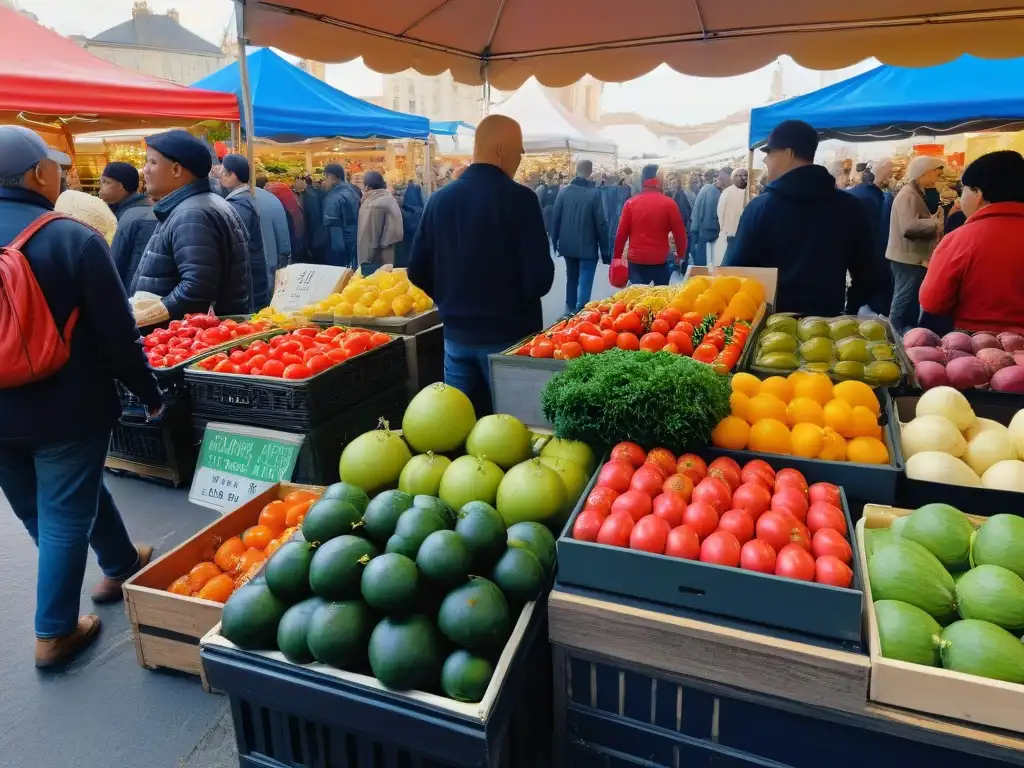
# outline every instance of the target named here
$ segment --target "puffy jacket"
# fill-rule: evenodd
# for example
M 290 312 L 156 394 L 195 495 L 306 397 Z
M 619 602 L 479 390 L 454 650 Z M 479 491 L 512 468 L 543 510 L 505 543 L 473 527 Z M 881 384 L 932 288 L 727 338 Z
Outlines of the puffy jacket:
M 625 184 L 614 184 L 598 188 L 601 196 L 602 206 L 608 225 L 609 234 L 608 245 L 609 254 L 613 251 L 619 223 L 624 205 L 631 198 L 631 191 L 629 186 Z
M 246 184 L 230 191 L 226 199 L 238 215 L 245 227 L 247 238 L 249 267 L 252 284 L 252 302 L 255 309 L 262 309 L 270 304 L 271 295 L 269 274 L 264 246 L 262 224 L 257 202 Z
M 627 241 L 629 241 L 628 261 L 642 265 L 666 264 L 670 252 L 668 235 L 673 234 L 677 253 L 685 255 L 687 242 L 684 222 L 676 203 L 661 191 L 655 178 L 644 182 L 640 193 L 626 202 L 623 208 L 616 237 L 614 252 L 615 258 L 621 258 Z
M 357 249 L 358 215 L 361 195 L 357 188 L 346 182 L 338 182 L 325 196 L 323 206 L 323 223 L 327 233 L 327 241 L 325 263 L 333 266 L 354 267 L 356 263 Z
M 153 202 L 145 195 L 137 193 L 130 196 L 120 203 L 109 206 L 119 222 L 110 248 L 117 271 L 126 290 L 131 284 L 147 245 L 158 222 L 153 212 Z
M 132 312 L 103 238 L 90 228 L 75 221 L 65 220 L 49 223 L 28 242 L 23 252 L 41 289 L 57 327 L 62 330 L 74 308 L 81 312 L 71 337 L 70 357 L 66 365 L 51 377 L 25 386 L 0 390 L 0 440 L 27 439 L 44 442 L 109 433 L 121 411 L 114 380 L 119 379 L 149 407 L 156 409 L 162 401 L 155 379 L 146 362 Z M 0 189 L 0 244 L 8 244 L 33 221 L 54 208 L 47 199 L 24 189 Z
M 920 307 L 927 313 L 952 317 L 954 326 L 972 331 L 1011 331 L 1024 334 L 1024 204 L 1007 202 L 990 204 L 980 209 L 967 219 L 966 223 L 944 238 L 935 250 L 919 293 Z
M 779 271 L 775 311 L 814 315 L 833 316 L 860 308 L 851 305 L 847 311 L 846 288 L 848 271 L 851 278 L 850 297 L 878 308 L 877 292 L 882 288 L 886 270 L 877 261 L 871 227 L 859 201 L 849 194 L 836 188 L 834 177 L 821 165 L 808 165 L 790 171 L 766 186 L 764 192 L 750 201 L 741 218 L 738 229 L 723 262 L 723 266 L 775 268 Z
M 172 319 L 180 319 L 187 313 L 206 311 L 212 306 L 219 315 L 243 314 L 253 311 L 252 290 L 246 229 L 238 215 L 224 199 L 212 193 L 209 179 L 201 179 L 175 191 L 152 207 L 158 223 L 146 249 L 129 293 L 144 291 L 160 296 Z
M 889 216 L 891 212 L 891 197 L 884 192 L 872 182 L 859 184 L 846 190 L 860 202 L 869 221 L 875 245 L 874 255 L 875 269 L 882 277 L 883 284 L 877 293 L 876 305 L 871 308 L 879 314 L 888 315 L 891 304 L 893 290 L 891 274 L 885 259 L 885 255 L 889 234 Z M 870 297 L 857 297 L 851 290 L 847 302 L 850 306 L 858 308 L 868 303 Z
M 705 184 L 698 193 L 693 206 L 691 224 L 691 232 L 696 240 L 703 243 L 713 242 L 718 239 L 720 232 L 720 224 L 717 212 L 721 191 L 715 184 Z
M 597 261 L 599 256 L 606 263 L 611 263 L 608 228 L 600 194 L 591 180 L 577 177 L 561 191 L 556 200 L 551 219 L 551 236 L 553 247 L 561 256 L 580 260 Z
M 288 264 L 292 250 L 292 238 L 288 215 L 281 201 L 270 191 L 257 187 L 254 192 L 255 203 L 259 212 L 265 260 L 271 278 L 275 270 Z

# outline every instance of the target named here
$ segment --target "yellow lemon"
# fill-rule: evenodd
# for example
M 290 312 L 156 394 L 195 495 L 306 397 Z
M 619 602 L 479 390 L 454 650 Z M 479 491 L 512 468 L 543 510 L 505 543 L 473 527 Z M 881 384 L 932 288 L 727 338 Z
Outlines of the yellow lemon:
M 420 299 L 415 299 L 413 307 L 415 313 L 421 313 L 431 308 L 433 304 L 432 300 L 428 298 L 424 298 Z
M 765 301 L 766 293 L 763 285 L 757 280 L 753 278 L 743 278 L 740 284 L 740 291 L 750 295 L 755 301 L 759 305 Z
M 720 315 L 725 311 L 726 307 L 725 301 L 721 295 L 709 289 L 700 295 L 697 299 L 694 305 L 694 310 L 703 316 L 712 315 Z
M 748 397 L 752 397 L 760 393 L 761 389 L 761 381 L 756 377 L 748 373 L 737 373 L 732 376 L 731 383 L 732 391 L 742 393 Z
M 734 391 L 730 397 L 730 411 L 731 415 L 743 419 L 749 423 L 749 404 L 750 398 L 741 392 Z
M 342 301 L 336 306 L 335 311 L 336 316 L 347 317 L 352 316 L 353 312 L 353 304 L 346 301 Z
M 741 278 L 733 275 L 719 276 L 714 281 L 713 286 L 715 290 L 728 300 L 737 294 L 740 290 L 742 282 Z
M 789 379 L 794 391 L 794 397 L 809 398 L 824 406 L 834 398 L 832 381 L 825 373 L 801 371 L 799 377 L 794 379 L 797 374 L 792 374 Z
M 786 378 L 779 376 L 775 376 L 765 379 L 761 384 L 760 393 L 773 395 L 787 404 L 794 397 L 794 387 Z
M 694 291 L 698 294 L 704 291 L 710 286 L 712 281 L 710 277 L 701 275 L 689 278 L 683 287 L 683 291 L 690 290 Z
M 855 436 L 853 432 L 853 409 L 847 401 L 838 398 L 831 401 L 824 406 L 823 413 L 826 426 L 832 429 L 845 438 L 851 438 Z
M 825 431 L 822 427 L 811 423 L 799 423 L 794 426 L 791 433 L 791 448 L 793 455 L 809 458 L 817 458 L 824 447 Z
M 885 445 L 878 439 L 871 437 L 856 437 L 847 444 L 847 459 L 852 462 L 868 464 L 887 464 L 889 460 L 888 452 Z
M 826 427 L 824 430 L 824 442 L 823 447 L 817 458 L 830 461 L 846 461 L 847 455 L 847 444 L 845 439 L 833 429 Z
M 726 416 L 714 429 L 711 434 L 711 442 L 716 447 L 734 450 L 743 450 L 746 446 L 751 427 L 743 420 L 735 416 Z
M 787 406 L 787 414 L 789 418 L 789 422 L 795 425 L 807 423 L 816 425 L 819 427 L 825 427 L 825 421 L 822 407 L 818 402 L 807 397 L 794 397 Z
M 872 388 L 864 382 L 853 380 L 836 383 L 833 388 L 834 397 L 845 401 L 852 406 L 862 405 L 877 415 L 880 411 L 880 404 Z
M 851 413 L 851 433 L 853 437 L 871 437 L 877 439 L 881 437 L 881 430 L 878 424 L 877 415 L 868 408 L 861 405 L 853 406 Z
M 753 319 L 757 311 L 758 306 L 748 294 L 742 293 L 737 293 L 731 298 L 727 307 L 726 312 L 737 319 L 749 321 Z
M 376 299 L 370 307 L 370 315 L 376 317 L 383 317 L 388 316 L 391 312 L 391 303 L 381 298 Z
M 791 453 L 791 432 L 781 420 L 766 418 L 756 422 L 751 426 L 746 446 L 752 451 L 787 455 Z
M 365 317 L 370 316 L 370 307 L 364 304 L 360 303 L 356 303 L 353 307 L 352 316 L 361 317 Z
M 406 295 L 395 297 L 390 305 L 395 316 L 404 316 L 412 310 L 414 301 L 410 296 Z
M 774 419 L 786 424 L 788 416 L 785 403 L 774 395 L 761 393 L 751 397 L 747 405 L 748 420 L 752 424 L 764 419 Z

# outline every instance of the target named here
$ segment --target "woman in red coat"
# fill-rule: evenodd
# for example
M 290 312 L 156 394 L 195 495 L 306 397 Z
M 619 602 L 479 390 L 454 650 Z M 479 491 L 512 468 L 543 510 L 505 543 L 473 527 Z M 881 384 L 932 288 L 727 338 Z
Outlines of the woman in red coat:
M 934 252 L 919 294 L 919 300 L 923 313 L 951 317 L 954 327 L 970 331 L 1010 331 L 1024 333 L 1024 157 L 1014 151 L 998 151 L 980 157 L 964 170 L 961 208 L 968 217 L 966 223 L 944 238 Z

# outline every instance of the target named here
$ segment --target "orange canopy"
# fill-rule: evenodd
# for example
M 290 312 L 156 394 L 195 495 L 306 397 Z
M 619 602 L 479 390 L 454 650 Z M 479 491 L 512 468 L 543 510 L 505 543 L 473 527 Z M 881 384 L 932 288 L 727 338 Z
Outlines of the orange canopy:
M 886 63 L 905 66 L 931 66 L 967 53 L 993 58 L 1024 56 L 1024 0 L 683 0 L 390 0 L 385 3 L 327 0 L 248 0 L 243 4 L 245 37 L 252 45 L 271 46 L 317 61 L 338 62 L 361 56 L 371 69 L 391 74 L 411 67 L 430 76 L 450 69 L 457 81 L 478 85 L 486 79 L 498 89 L 512 90 L 533 74 L 547 86 L 566 86 L 588 73 L 604 82 L 633 79 L 666 62 L 679 72 L 702 76 L 727 76 L 752 71 L 786 53 L 812 69 L 837 69 L 873 56 Z
M 125 69 L 94 56 L 73 42 L 9 9 L 0 8 L 0 122 L 53 123 L 59 119 L 71 133 L 76 133 L 134 127 L 179 125 L 208 120 L 238 121 L 240 116 L 234 95 L 194 89 Z

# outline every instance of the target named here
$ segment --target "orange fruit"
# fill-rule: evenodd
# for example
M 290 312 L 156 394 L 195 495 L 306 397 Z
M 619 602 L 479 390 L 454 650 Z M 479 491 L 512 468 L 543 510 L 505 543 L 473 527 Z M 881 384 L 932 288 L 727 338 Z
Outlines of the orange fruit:
M 822 406 L 834 399 L 832 380 L 824 373 L 801 371 L 788 377 L 794 388 L 794 397 L 802 397 L 812 399 Z
M 290 505 L 308 501 L 314 501 L 318 499 L 320 495 L 316 492 L 307 490 L 296 490 L 291 492 L 284 497 L 283 501 Z
M 248 548 L 239 559 L 235 571 L 236 573 L 243 574 L 255 565 L 261 564 L 267 557 L 264 551 L 253 548 Z
M 737 373 L 732 376 L 731 383 L 731 388 L 734 393 L 740 393 L 749 397 L 753 397 L 760 393 L 761 383 L 760 379 L 748 373 Z
M 245 551 L 246 547 L 240 538 L 236 536 L 225 541 L 218 549 L 214 558 L 214 562 L 225 572 L 234 572 L 240 557 Z
M 733 392 L 730 397 L 730 411 L 731 415 L 737 417 L 746 421 L 748 415 L 749 397 L 741 392 Z
M 822 449 L 817 458 L 829 461 L 846 461 L 847 455 L 847 444 L 845 439 L 836 431 L 828 427 L 824 428 L 824 444 Z
M 834 399 L 824 406 L 823 413 L 826 426 L 831 428 L 845 438 L 853 438 L 853 408 L 848 402 L 842 399 Z
M 202 589 L 205 584 L 213 578 L 223 572 L 214 562 L 205 561 L 197 564 L 188 572 L 188 586 L 192 592 L 197 592 Z
M 722 295 L 710 289 L 708 289 L 698 296 L 694 304 L 694 310 L 703 316 L 712 315 L 720 315 L 726 310 L 726 302 Z
M 248 529 L 242 534 L 241 539 L 244 545 L 249 549 L 263 550 L 276 536 L 275 531 L 265 525 L 259 524 Z
M 836 383 L 833 388 L 834 397 L 846 401 L 851 406 L 862 405 L 876 414 L 880 413 L 880 404 L 872 388 L 864 382 L 853 380 Z
M 750 398 L 747 408 L 748 423 L 753 424 L 764 419 L 774 419 L 786 424 L 788 416 L 785 402 L 770 394 L 759 394 Z
M 807 423 L 816 425 L 823 428 L 825 424 L 822 406 L 816 401 L 807 397 L 795 397 L 787 407 L 787 414 L 789 418 L 789 423 L 795 425 Z
M 728 300 L 735 296 L 740 290 L 742 286 L 742 281 L 740 277 L 733 275 L 723 275 L 715 278 L 711 286 L 714 290 Z
M 223 603 L 229 598 L 233 591 L 234 587 L 234 581 L 230 575 L 224 574 L 220 574 L 211 579 L 198 593 L 198 598 Z
M 817 458 L 824 446 L 824 429 L 816 423 L 795 423 L 791 433 L 792 454 L 798 456 L 809 458 Z
M 288 508 L 285 521 L 286 528 L 292 528 L 300 524 L 310 508 L 315 502 L 315 500 L 306 500 L 294 504 Z
M 192 591 L 189 585 L 188 575 L 183 575 L 174 581 L 167 589 L 168 592 L 179 595 L 190 596 Z
M 737 319 L 751 321 L 757 313 L 758 304 L 749 294 L 740 292 L 733 295 L 726 308 L 726 313 L 733 316 Z
M 285 522 L 288 510 L 294 505 L 284 501 L 278 500 L 270 503 L 264 507 L 259 516 L 258 520 L 258 524 L 268 527 L 272 531 L 274 536 L 279 535 L 287 526 Z
M 770 418 L 764 418 L 753 424 L 750 431 L 747 443 L 748 449 L 752 451 L 787 455 L 791 453 L 792 444 L 790 431 L 781 420 Z
M 850 462 L 869 464 L 888 464 L 889 458 L 887 448 L 881 441 L 873 437 L 856 437 L 847 444 L 847 457 Z
M 267 546 L 264 550 L 263 550 L 268 559 L 282 546 L 284 542 L 280 539 L 273 539 Z
M 753 278 L 743 278 L 740 283 L 740 291 L 751 296 L 755 301 L 759 305 L 765 301 L 766 295 L 764 286 L 757 280 Z
M 233 585 L 233 591 L 236 591 L 247 583 L 258 574 L 259 571 L 262 566 L 262 562 L 255 562 L 247 569 L 239 574 L 235 579 Z
M 734 450 L 741 450 L 745 448 L 750 431 L 750 427 L 747 422 L 736 416 L 727 416 L 715 427 L 711 434 L 711 442 L 716 447 Z
M 868 408 L 862 405 L 858 405 L 853 407 L 851 414 L 851 431 L 854 438 L 861 437 L 869 437 L 877 439 L 881 438 L 881 429 L 878 423 L 877 415 Z
M 760 393 L 773 395 L 786 404 L 794 397 L 794 387 L 786 378 L 779 376 L 775 376 L 765 379 L 761 384 Z

